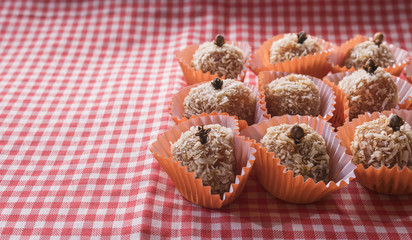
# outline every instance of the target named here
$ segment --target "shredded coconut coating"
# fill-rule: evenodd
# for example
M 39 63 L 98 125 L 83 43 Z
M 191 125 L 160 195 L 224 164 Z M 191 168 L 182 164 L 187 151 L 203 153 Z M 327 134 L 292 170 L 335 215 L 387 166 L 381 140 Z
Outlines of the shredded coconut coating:
M 232 78 L 236 78 L 241 72 L 243 68 L 244 63 L 244 57 L 243 53 L 241 49 L 231 44 L 226 43 L 220 47 L 213 43 L 215 42 L 207 42 L 200 45 L 198 49 L 193 56 L 192 65 L 196 70 L 201 70 L 204 72 L 210 72 L 212 75 L 217 73 L 219 77 Z
M 345 59 L 343 65 L 349 68 L 353 67 L 356 69 L 362 68 L 366 63 L 370 59 L 372 59 L 376 65 L 385 68 L 394 64 L 395 64 L 395 60 L 393 55 L 391 51 L 388 46 L 383 43 L 378 46 L 372 41 L 366 41 L 356 45 L 355 47 L 351 49 L 348 55 Z
M 296 43 L 298 39 L 296 34 L 291 33 L 289 34 L 285 34 L 283 38 L 273 42 L 270 51 L 270 63 L 275 64 L 278 62 L 282 62 L 286 60 L 291 60 L 295 57 L 305 56 L 316 53 L 322 51 L 322 46 L 313 38 L 309 37 L 301 44 Z
M 294 125 L 283 124 L 268 128 L 266 134 L 261 141 L 263 146 L 268 148 L 268 151 L 275 153 L 275 157 L 280 159 L 280 163 L 285 166 L 287 170 L 292 170 L 295 176 L 302 175 L 305 181 L 309 178 L 312 178 L 315 182 L 322 181 L 326 183 L 329 181 L 329 156 L 326 151 L 326 147 L 324 139 L 315 131 L 309 126 L 305 124 L 299 124 L 300 127 L 304 129 L 305 135 L 300 143 L 296 144 L 293 139 L 289 137 L 291 129 Z
M 384 166 L 391 168 L 397 165 L 398 167 L 402 168 L 405 166 L 412 170 L 412 152 L 411 148 L 412 140 L 412 133 L 411 126 L 406 122 L 400 127 L 400 131 L 394 131 L 389 125 L 392 114 L 388 117 L 382 115 L 377 119 L 363 124 L 357 127 L 355 131 L 355 137 L 351 144 L 351 150 L 353 154 L 353 162 L 356 164 L 361 164 L 366 168 L 370 166 L 377 168 Z
M 196 87 L 191 89 L 184 101 L 184 116 L 188 118 L 194 115 L 199 115 L 204 112 L 209 113 L 215 111 L 219 113 L 225 112 L 231 115 L 235 115 L 241 120 L 246 120 L 250 126 L 254 123 L 254 117 L 256 102 L 256 97 L 252 90 L 242 83 L 231 79 L 224 79 L 222 89 L 214 89 L 210 82 L 204 83 Z
M 292 74 L 275 80 L 265 86 L 265 93 L 268 112 L 273 116 L 279 116 L 287 114 L 294 115 L 307 115 L 318 116 L 320 113 L 320 97 L 318 88 L 311 79 L 303 75 L 296 74 Z
M 350 120 L 357 117 L 359 114 L 363 114 L 366 112 L 371 112 L 389 110 L 396 107 L 398 100 L 398 91 L 395 82 L 391 79 L 391 75 L 379 67 L 373 74 L 369 74 L 363 69 L 361 69 L 344 78 L 340 81 L 338 86 L 347 94 L 347 98 L 349 102 L 349 116 Z
M 235 182 L 235 166 L 236 164 L 234 154 L 234 137 L 231 129 L 217 124 L 204 125 L 204 129 L 211 129 L 207 136 L 207 141 L 205 145 L 201 144 L 199 137 L 195 135 L 198 131 L 197 126 L 192 126 L 189 131 L 184 132 L 178 140 L 172 144 L 171 149 L 174 161 L 181 161 L 183 166 L 187 166 L 187 170 L 194 173 L 195 178 L 201 178 L 204 186 L 211 186 L 211 194 L 219 194 L 222 199 L 224 192 L 230 191 L 230 185 Z

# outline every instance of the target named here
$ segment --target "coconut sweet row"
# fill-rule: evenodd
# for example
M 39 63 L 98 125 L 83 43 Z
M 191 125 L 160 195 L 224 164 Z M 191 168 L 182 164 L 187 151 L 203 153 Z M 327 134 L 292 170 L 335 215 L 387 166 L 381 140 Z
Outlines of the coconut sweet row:
M 411 193 L 412 187 L 391 187 L 388 192 L 386 184 L 373 184 L 379 180 L 369 169 L 376 170 L 395 181 L 404 180 L 405 176 L 412 176 L 412 157 L 411 153 L 412 133 L 410 127 L 410 111 L 390 109 L 408 108 L 411 103 L 412 88 L 409 83 L 391 74 L 399 74 L 408 59 L 406 51 L 397 48 L 383 41 L 384 36 L 379 32 L 371 39 L 357 37 L 339 47 L 301 32 L 297 34 L 283 34 L 263 43 L 252 58 L 248 44 L 226 42 L 222 35 L 218 35 L 214 41 L 197 46 L 190 46 L 177 54 L 178 59 L 189 86 L 183 89 L 173 97 L 170 107 L 171 117 L 178 125 L 159 137 L 151 148 L 153 154 L 172 179 L 175 185 L 185 198 L 196 204 L 210 208 L 219 208 L 234 201 L 242 191 L 252 168 L 256 170 L 259 181 L 265 189 L 275 196 L 288 202 L 301 203 L 313 202 L 348 184 L 356 175 L 365 186 L 379 192 L 394 194 Z M 258 87 L 246 85 L 243 81 L 248 66 L 258 75 Z M 362 119 L 354 129 L 351 124 L 357 119 Z M 346 122 L 336 133 L 330 123 L 336 128 Z M 338 73 L 325 76 L 330 71 Z M 383 113 L 368 113 L 390 110 Z M 384 188 L 369 187 L 381 185 Z
M 191 45 L 182 50 L 177 52 L 177 57 L 184 74 L 185 78 L 189 85 L 211 80 L 215 77 L 231 78 L 243 81 L 246 73 L 246 68 L 249 68 L 258 75 L 262 71 L 274 71 L 296 73 L 323 78 L 330 70 L 334 73 L 338 72 L 353 71 L 363 68 L 368 60 L 373 60 L 377 66 L 394 75 L 399 76 L 409 60 L 408 52 L 384 41 L 384 34 L 376 33 L 373 38 L 359 35 L 338 47 L 319 38 L 301 32 L 297 34 L 291 33 L 278 35 L 263 43 L 252 56 L 250 47 L 247 43 L 233 42 L 226 42 L 222 35 L 217 35 L 214 41 L 204 43 L 200 45 Z

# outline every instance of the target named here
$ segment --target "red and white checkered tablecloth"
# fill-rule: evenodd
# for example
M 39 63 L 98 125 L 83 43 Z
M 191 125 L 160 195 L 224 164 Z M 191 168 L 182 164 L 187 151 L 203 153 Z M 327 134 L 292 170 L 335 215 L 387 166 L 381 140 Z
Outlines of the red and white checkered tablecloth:
M 276 4 L 271 2 L 225 1 L 71 1 L 42 2 L 13 0 L 0 2 L 0 239 L 30 237 L 36 239 L 70 237 L 74 238 L 111 236 L 115 239 L 132 238 L 186 238 L 192 236 L 199 238 L 357 238 L 412 239 L 412 196 L 384 196 L 368 191 L 355 181 L 348 186 L 315 204 L 305 205 L 288 204 L 273 197 L 262 189 L 254 176 L 248 183 L 244 192 L 233 204 L 220 210 L 203 209 L 185 200 L 175 188 L 171 180 L 149 152 L 149 147 L 158 135 L 174 125 L 168 114 L 168 104 L 173 94 L 186 85 L 174 52 L 189 44 L 211 40 L 218 33 L 224 34 L 227 39 L 248 42 L 255 49 L 265 40 L 276 34 L 303 30 L 332 42 L 339 44 L 359 33 L 371 36 L 376 31 L 385 32 L 387 41 L 412 51 L 412 3 L 406 0 L 393 2 L 323 1 L 281 1 Z M 257 78 L 249 71 L 245 81 L 254 84 Z

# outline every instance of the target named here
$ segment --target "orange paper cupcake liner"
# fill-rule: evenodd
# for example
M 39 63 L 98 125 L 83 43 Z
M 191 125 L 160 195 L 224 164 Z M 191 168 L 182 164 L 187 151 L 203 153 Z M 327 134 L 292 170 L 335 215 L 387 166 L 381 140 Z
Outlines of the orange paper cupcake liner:
M 195 70 L 191 65 L 192 59 L 193 61 L 193 56 L 199 47 L 201 45 L 197 44 L 198 45 L 190 45 L 182 50 L 177 52 L 176 56 L 179 63 L 183 72 L 184 77 L 188 85 L 190 85 L 210 81 L 217 77 L 219 77 L 218 74 L 212 74 L 209 72 L 204 72 L 201 70 Z M 251 47 L 247 43 L 237 42 L 229 42 L 228 40 L 227 44 L 232 44 L 240 48 L 243 53 L 244 57 L 245 63 L 241 72 L 237 77 L 236 80 L 243 82 L 250 64 L 251 58 Z M 226 78 L 223 75 L 222 79 Z
M 357 70 L 353 67 L 349 69 L 345 66 L 341 66 L 352 48 L 358 44 L 372 39 L 361 35 L 357 35 L 356 37 L 349 40 L 343 44 L 339 47 L 335 48 L 335 49 L 327 58 L 328 63 L 331 65 L 331 70 L 333 73 L 351 71 L 355 71 Z M 408 52 L 391 44 L 388 44 L 389 49 L 391 50 L 395 58 L 396 64 L 383 69 L 393 75 L 399 76 L 406 65 L 409 61 Z
M 169 106 L 169 113 L 173 121 L 177 124 L 181 122 L 188 120 L 184 115 L 184 100 L 189 93 L 191 89 L 200 85 L 201 84 L 195 84 L 182 89 L 178 93 L 174 95 L 171 102 Z M 255 86 L 246 85 L 256 94 L 256 101 L 254 123 L 258 123 L 265 120 L 271 118 L 268 116 L 265 104 L 261 98 L 258 91 Z M 248 123 L 244 120 L 239 120 L 241 128 L 247 127 Z
M 152 144 L 151 151 L 154 156 L 172 180 L 174 184 L 179 191 L 188 201 L 206 208 L 220 208 L 233 202 L 242 192 L 254 164 L 256 150 L 254 147 L 254 142 L 238 135 L 239 131 L 238 121 L 233 117 L 231 117 L 226 114 L 219 114 L 213 113 L 211 114 L 203 114 L 199 116 L 194 116 L 187 121 L 182 122 L 177 125 L 158 137 L 156 141 Z M 210 124 L 219 124 L 232 129 L 235 136 L 235 155 L 237 172 L 235 183 L 231 184 L 230 192 L 224 193 L 223 201 L 218 194 L 211 194 L 211 190 L 210 186 L 202 186 L 202 179 L 194 179 L 194 172 L 188 172 L 186 166 L 181 166 L 181 162 L 177 161 L 173 161 L 173 157 L 171 153 L 171 144 L 178 140 L 182 133 L 190 129 L 190 126 L 207 125 Z
M 271 118 L 270 120 L 259 123 L 241 131 L 241 135 L 255 140 L 258 142 L 265 136 L 268 127 L 283 124 L 289 124 L 304 123 L 310 126 L 321 135 L 325 140 L 327 152 L 331 158 L 329 164 L 331 181 L 325 184 L 323 181 L 316 183 L 310 178 L 305 181 L 301 175 L 294 177 L 292 171 L 287 169 L 280 163 L 280 158 L 274 158 L 274 152 L 268 152 L 259 142 L 255 145 L 258 146 L 255 164 L 255 170 L 259 181 L 266 190 L 276 197 L 285 201 L 299 204 L 312 203 L 317 201 L 337 190 L 347 185 L 355 176 L 353 171 L 356 167 L 351 161 L 351 156 L 345 153 L 346 149 L 340 144 L 340 140 L 336 138 L 336 134 L 333 130 L 329 123 L 324 120 L 307 116 L 297 116 L 283 115 L 285 116 Z
M 412 60 L 411 62 L 412 57 L 411 59 L 410 57 L 408 65 L 405 68 L 405 75 L 407 79 L 408 82 L 411 83 L 412 83 Z
M 349 120 L 349 101 L 347 100 L 347 96 L 343 91 L 343 90 L 338 87 L 339 82 L 345 77 L 353 73 L 349 71 L 347 72 L 342 72 L 328 75 L 323 79 L 325 83 L 333 87 L 337 97 L 337 105 L 335 113 L 336 118 L 332 120 L 333 127 L 337 127 L 342 125 Z M 392 75 L 391 77 L 397 86 L 398 92 L 399 104 L 398 102 L 397 108 L 403 109 L 407 109 L 411 106 L 412 102 L 412 85 L 406 81 L 398 77 Z
M 360 164 L 358 164 L 354 172 L 359 183 L 360 183 L 365 187 L 373 191 L 380 193 L 392 195 L 397 195 L 412 194 L 412 170 L 406 167 L 400 170 L 397 166 L 389 169 L 385 166 L 379 168 L 375 168 L 371 166 L 366 169 Z M 363 115 L 359 115 L 358 118 L 352 120 L 352 122 L 348 122 L 343 126 L 338 128 L 338 137 L 346 148 L 348 154 L 352 155 L 350 148 L 351 143 L 354 138 L 354 134 L 357 126 L 361 125 L 366 122 L 379 118 L 381 114 L 388 116 L 392 113 L 396 114 L 403 118 L 406 123 L 412 124 L 412 111 L 402 110 L 396 110 L 394 109 L 390 111 L 385 111 L 381 113 L 375 112 L 371 114 L 369 113 Z
M 331 87 L 326 84 L 320 79 L 311 76 L 307 76 L 316 84 L 319 90 L 319 94 L 321 99 L 320 113 L 319 118 L 327 120 L 331 119 L 333 116 L 333 112 L 335 111 L 336 99 L 335 95 Z M 258 74 L 258 85 L 260 97 L 262 100 L 266 102 L 265 91 L 264 89 L 266 85 L 273 81 L 277 79 L 291 74 L 292 73 L 280 72 L 276 72 L 264 71 Z M 264 104 L 266 111 L 267 113 L 266 104 Z M 271 115 L 268 113 L 269 117 Z
M 332 88 L 336 97 L 335 102 L 336 100 L 335 109 L 332 118 L 328 120 L 336 130 L 337 126 L 338 127 L 343 125 L 346 119 L 349 119 L 349 102 L 347 98 L 347 96 L 338 86 L 331 82 L 326 77 L 322 80 L 324 80 L 325 84 Z
M 256 75 L 263 71 L 274 71 L 283 72 L 296 73 L 313 76 L 321 78 L 327 74 L 330 70 L 330 65 L 328 64 L 326 56 L 333 50 L 333 44 L 330 43 L 318 38 L 312 37 L 317 40 L 324 50 L 322 52 L 300 57 L 296 57 L 291 60 L 287 60 L 283 62 L 279 62 L 275 64 L 270 63 L 270 56 L 269 52 L 273 42 L 283 38 L 284 34 L 280 34 L 264 42 L 255 53 L 250 63 L 251 69 Z

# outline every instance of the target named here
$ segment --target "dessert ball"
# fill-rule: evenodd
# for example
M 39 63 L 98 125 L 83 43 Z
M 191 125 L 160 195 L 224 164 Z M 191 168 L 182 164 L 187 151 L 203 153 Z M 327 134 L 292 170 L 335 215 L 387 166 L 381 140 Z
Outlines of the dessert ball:
M 349 116 L 350 120 L 357 117 L 359 114 L 363 114 L 366 112 L 371 112 L 389 110 L 396 107 L 398 100 L 398 91 L 395 82 L 391 79 L 391 75 L 379 67 L 374 66 L 370 67 L 365 67 L 365 69 L 361 69 L 344 78 L 339 82 L 339 86 L 347 96 L 349 103 Z M 373 61 L 369 61 L 368 64 L 373 65 Z
M 362 164 L 366 169 L 370 166 L 377 168 L 384 166 L 391 168 L 395 166 L 402 168 L 405 166 L 412 170 L 412 133 L 411 126 L 405 122 L 398 115 L 392 114 L 388 117 L 382 114 L 379 118 L 369 122 L 366 122 L 356 128 L 354 138 L 351 144 L 351 150 L 353 154 L 353 162 L 356 164 Z
M 253 91 L 241 82 L 230 79 L 222 80 L 217 78 L 212 81 L 204 83 L 191 89 L 184 101 L 184 116 L 188 118 L 194 115 L 199 115 L 204 112 L 209 113 L 215 111 L 219 113 L 225 112 L 231 115 L 235 115 L 241 120 L 245 120 L 250 125 L 254 123 L 254 117 L 256 101 L 256 96 Z
M 268 113 L 274 116 L 279 116 L 287 114 L 292 115 L 307 115 L 318 116 L 320 113 L 320 97 L 318 88 L 311 79 L 303 75 L 292 74 L 281 78 L 273 80 L 273 81 L 265 86 L 265 94 Z
M 212 75 L 217 73 L 219 77 L 232 78 L 236 78 L 241 72 L 245 63 L 243 52 L 242 53 L 241 49 L 231 44 L 225 43 L 223 35 L 217 35 L 215 41 L 211 42 L 207 42 L 200 45 L 198 49 L 193 56 L 192 65 L 196 70 L 202 70 L 202 72 L 210 72 Z
M 312 178 L 315 182 L 324 181 L 326 184 L 329 180 L 329 156 L 326 151 L 326 147 L 324 139 L 315 131 L 309 126 L 305 124 L 287 125 L 289 124 L 283 124 L 268 128 L 266 134 L 261 141 L 262 145 L 268 149 L 268 151 L 275 153 L 275 157 L 280 159 L 280 163 L 285 166 L 287 170 L 292 170 L 295 176 L 302 175 L 305 181 L 309 178 Z
M 366 41 L 356 45 L 348 54 L 345 59 L 343 65 L 349 68 L 353 67 L 356 69 L 362 68 L 370 58 L 374 61 L 377 66 L 384 68 L 388 67 L 396 63 L 393 55 L 391 51 L 387 45 L 383 41 L 384 37 L 382 33 L 376 33 L 372 41 Z
M 296 57 L 304 56 L 322 51 L 322 46 L 313 38 L 309 36 L 304 32 L 300 32 L 299 34 L 285 34 L 284 37 L 276 41 L 274 41 L 270 49 L 270 63 L 275 64 L 278 62 L 282 62 L 286 60 L 290 60 Z
M 190 172 L 194 172 L 194 177 L 202 179 L 203 186 L 211 186 L 211 194 L 220 194 L 222 199 L 224 192 L 228 192 L 230 189 L 230 185 L 235 182 L 235 171 L 236 163 L 234 155 L 234 138 L 232 130 L 217 124 L 210 124 L 212 125 L 198 126 L 192 126 L 189 131 L 184 132 L 178 140 L 172 144 L 171 149 L 174 161 L 181 161 L 182 166 L 187 166 L 187 170 Z

